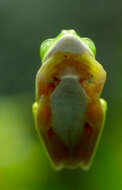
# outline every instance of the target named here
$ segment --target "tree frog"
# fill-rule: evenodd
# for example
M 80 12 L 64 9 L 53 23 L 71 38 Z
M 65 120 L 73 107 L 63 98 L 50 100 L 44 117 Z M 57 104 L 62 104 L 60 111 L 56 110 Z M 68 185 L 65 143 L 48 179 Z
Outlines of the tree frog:
M 85 37 L 81 37 L 73 30 L 62 30 L 57 37 L 45 40 L 40 46 L 40 55 L 42 64 L 36 75 L 35 86 L 35 101 L 33 105 L 33 111 L 36 128 L 41 138 L 42 143 L 44 146 L 52 163 L 56 169 L 69 168 L 69 169 L 79 167 L 85 170 L 89 169 L 91 165 L 100 140 L 101 135 L 103 130 L 107 106 L 106 101 L 100 97 L 106 78 L 106 73 L 102 66 L 95 58 L 96 52 L 96 48 L 93 41 L 90 39 Z

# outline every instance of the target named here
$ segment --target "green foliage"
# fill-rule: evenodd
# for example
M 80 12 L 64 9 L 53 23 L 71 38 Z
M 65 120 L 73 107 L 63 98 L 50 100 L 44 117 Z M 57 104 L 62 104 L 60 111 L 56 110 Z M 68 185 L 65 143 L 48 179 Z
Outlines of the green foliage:
M 0 60 L 0 190 L 62 190 L 118 190 L 122 190 L 122 71 L 122 36 L 121 38 L 122 30 L 121 24 L 122 18 L 122 1 L 115 2 L 114 0 L 102 1 L 92 1 L 88 0 L 84 1 L 65 0 L 59 1 L 55 0 L 19 1 L 14 0 L 10 1 L 2 0 L 0 2 Z M 108 101 L 108 110 L 106 123 L 101 142 L 92 167 L 88 172 L 84 172 L 79 169 L 73 170 L 65 170 L 58 172 L 53 170 L 43 150 L 38 136 L 35 130 L 31 109 L 34 93 L 35 74 L 40 66 L 39 46 L 41 42 L 51 36 L 55 36 L 64 28 L 74 28 L 82 36 L 88 36 L 95 42 L 97 49 L 97 54 L 96 59 L 100 60 L 108 74 L 107 81 L 102 96 Z

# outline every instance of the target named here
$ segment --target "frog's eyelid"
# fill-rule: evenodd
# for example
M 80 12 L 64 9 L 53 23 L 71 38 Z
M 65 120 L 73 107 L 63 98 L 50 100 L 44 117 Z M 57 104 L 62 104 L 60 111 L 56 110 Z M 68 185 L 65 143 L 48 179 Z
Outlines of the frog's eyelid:
M 96 47 L 92 39 L 87 37 L 82 37 L 84 38 L 81 38 L 88 46 L 93 53 L 95 56 L 96 54 Z
M 46 53 L 50 47 L 51 46 L 52 46 L 55 41 L 55 39 L 54 38 L 50 38 L 45 40 L 41 43 L 40 44 L 40 54 L 42 61 L 43 59 L 44 58 Z

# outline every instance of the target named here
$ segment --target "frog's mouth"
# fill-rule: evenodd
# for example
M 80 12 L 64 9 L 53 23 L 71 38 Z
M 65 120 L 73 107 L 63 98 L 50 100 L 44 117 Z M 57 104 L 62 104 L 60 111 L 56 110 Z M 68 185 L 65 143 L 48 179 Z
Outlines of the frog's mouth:
M 49 50 L 47 54 L 45 56 L 44 61 L 45 61 L 56 53 L 59 52 L 65 52 L 76 53 L 74 54 L 78 53 L 81 54 L 83 52 L 88 52 L 88 55 L 89 53 L 92 57 L 93 55 L 93 54 L 89 47 L 78 37 L 71 34 L 67 34 L 63 36 L 58 40 L 56 42 Z

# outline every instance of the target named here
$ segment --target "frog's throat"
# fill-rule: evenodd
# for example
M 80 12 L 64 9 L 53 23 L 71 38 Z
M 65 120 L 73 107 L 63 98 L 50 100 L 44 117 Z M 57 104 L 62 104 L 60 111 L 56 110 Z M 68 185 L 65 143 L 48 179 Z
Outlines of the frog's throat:
M 86 96 L 84 91 L 77 79 L 77 78 L 70 75 L 68 76 L 64 76 L 61 81 L 59 85 L 57 87 L 53 92 L 51 96 L 51 103 L 52 115 L 53 129 L 64 143 L 64 144 L 70 148 L 71 148 L 75 145 L 76 141 L 78 138 L 79 134 L 81 134 L 83 128 L 84 120 L 84 114 L 86 106 Z

